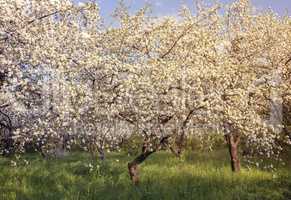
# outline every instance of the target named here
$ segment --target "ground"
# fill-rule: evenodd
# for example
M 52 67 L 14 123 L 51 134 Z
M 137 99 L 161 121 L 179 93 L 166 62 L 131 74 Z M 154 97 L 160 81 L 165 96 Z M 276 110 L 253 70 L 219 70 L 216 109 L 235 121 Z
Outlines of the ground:
M 217 200 L 274 200 L 279 199 L 286 200 L 291 199 L 291 166 L 279 167 L 275 172 L 256 169 L 247 169 L 245 166 L 240 174 L 233 174 L 230 170 L 227 152 L 224 150 L 212 152 L 185 153 L 182 158 L 175 158 L 172 154 L 165 152 L 158 152 L 141 165 L 141 182 L 139 186 L 133 186 L 130 181 L 127 171 L 127 162 L 133 158 L 123 153 L 109 153 L 105 161 L 93 161 L 88 154 L 76 152 L 63 159 L 57 159 L 45 160 L 36 154 L 29 154 L 22 156 L 16 167 L 11 167 L 11 158 L 6 158 L 0 157 L 0 200 L 95 200 L 117 199 L 132 200 L 136 199 L 153 200 L 163 199 L 168 200 L 174 199 Z M 24 157 L 29 162 L 28 166 L 24 163 Z

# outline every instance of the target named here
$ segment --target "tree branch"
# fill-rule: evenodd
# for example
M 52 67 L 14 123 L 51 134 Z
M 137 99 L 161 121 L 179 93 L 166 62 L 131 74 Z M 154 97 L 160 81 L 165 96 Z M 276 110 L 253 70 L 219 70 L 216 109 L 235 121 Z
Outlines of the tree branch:
M 193 26 L 195 24 L 193 24 L 191 25 L 183 31 L 181 35 L 174 41 L 172 45 L 165 53 L 160 56 L 161 59 L 165 58 L 168 54 L 170 54 L 173 49 L 174 49 L 177 44 L 187 33 Z
M 198 21 L 193 23 L 183 31 L 173 43 L 169 49 L 163 54 L 160 56 L 160 60 L 161 59 L 165 58 L 168 54 L 170 54 L 173 49 L 174 49 L 177 44 L 187 33 L 187 32 L 193 28 L 193 26 L 199 23 L 205 19 L 203 18 L 199 20 Z M 218 7 L 214 9 L 210 12 L 209 11 L 209 15 L 210 15 L 218 10 L 221 7 Z
M 291 62 L 291 57 L 285 62 L 285 66 L 286 65 L 290 62 Z
M 55 11 L 51 13 L 41 16 L 30 21 L 29 21 L 27 25 L 29 25 L 35 22 L 35 21 L 39 21 L 45 18 L 52 16 L 61 12 L 62 11 L 58 10 L 56 11 Z

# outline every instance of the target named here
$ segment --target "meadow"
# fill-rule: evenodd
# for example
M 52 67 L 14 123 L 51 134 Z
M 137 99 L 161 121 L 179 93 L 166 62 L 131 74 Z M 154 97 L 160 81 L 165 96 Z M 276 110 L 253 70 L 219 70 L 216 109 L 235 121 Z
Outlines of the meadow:
M 11 158 L 0 158 L 0 200 L 94 200 L 118 199 L 131 200 L 138 199 L 151 200 L 164 199 L 168 200 L 175 199 L 187 199 L 204 200 L 208 199 L 223 200 L 286 200 L 291 199 L 291 173 L 289 163 L 286 167 L 281 166 L 275 171 L 269 171 L 252 168 L 253 169 L 243 168 L 241 172 L 237 174 L 232 173 L 229 167 L 228 159 L 226 150 L 219 150 L 221 151 L 207 152 L 186 153 L 180 158 L 176 158 L 172 154 L 165 152 L 160 152 L 152 156 L 141 165 L 141 183 L 137 186 L 133 186 L 129 178 L 127 168 L 127 164 L 133 157 L 129 156 L 124 153 L 109 153 L 105 161 L 96 160 L 92 162 L 92 158 L 86 153 L 74 152 L 62 159 L 55 159 L 45 160 L 37 154 L 27 154 L 21 157 L 16 166 L 11 167 Z

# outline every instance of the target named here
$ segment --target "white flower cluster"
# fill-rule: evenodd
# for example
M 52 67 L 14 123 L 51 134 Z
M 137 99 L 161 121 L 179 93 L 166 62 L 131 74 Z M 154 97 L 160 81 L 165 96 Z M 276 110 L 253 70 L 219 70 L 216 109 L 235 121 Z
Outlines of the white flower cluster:
M 191 133 L 195 135 L 211 149 L 214 142 L 220 141 L 210 137 L 208 133 L 215 134 L 220 138 L 223 131 L 225 135 L 232 134 L 241 139 L 244 146 L 270 158 L 282 150 L 281 141 L 290 141 L 290 136 L 278 133 L 272 124 L 266 125 L 269 119 L 275 116 L 274 112 L 283 104 L 290 109 L 291 21 L 290 17 L 279 18 L 270 13 L 254 15 L 247 0 L 240 0 L 233 4 L 225 14 L 220 15 L 217 6 L 207 9 L 195 16 L 185 7 L 181 12 L 181 19 L 151 17 L 145 8 L 132 15 L 123 8 L 117 9 L 116 14 L 119 26 L 106 28 L 102 25 L 98 4 L 88 3 L 77 5 L 68 0 L 63 1 L 55 0 L 19 0 L 15 2 L 8 0 L 3 0 L 0 9 L 0 105 L 9 104 L 0 109 L 1 136 L 6 146 L 23 151 L 30 145 L 46 154 L 52 149 L 65 148 L 69 149 L 74 145 L 80 145 L 94 155 L 97 151 L 103 158 L 105 150 L 115 151 L 134 134 L 138 133 L 149 143 L 148 147 L 153 150 L 158 147 L 161 140 L 166 137 L 174 138 L 170 143 L 182 144 Z M 199 132 L 194 129 L 198 125 L 209 131 Z M 282 129 L 289 124 L 283 124 L 275 127 Z M 205 127 L 216 127 L 211 130 Z

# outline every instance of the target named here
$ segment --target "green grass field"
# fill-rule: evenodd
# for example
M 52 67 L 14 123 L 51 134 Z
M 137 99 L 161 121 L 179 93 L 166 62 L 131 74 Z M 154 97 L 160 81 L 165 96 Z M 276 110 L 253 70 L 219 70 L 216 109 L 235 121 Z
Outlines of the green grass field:
M 291 199 L 291 170 L 290 166 L 282 167 L 275 172 L 266 171 L 255 169 L 248 170 L 244 167 L 241 173 L 237 174 L 233 174 L 230 170 L 228 163 L 228 155 L 224 150 L 210 153 L 186 153 L 181 160 L 168 153 L 164 152 L 157 153 L 151 157 L 141 165 L 141 182 L 139 186 L 133 186 L 129 179 L 127 171 L 127 162 L 133 158 L 121 153 L 112 153 L 108 155 L 106 161 L 102 162 L 98 161 L 93 162 L 87 154 L 83 153 L 73 153 L 69 156 L 61 160 L 45 160 L 36 154 L 23 156 L 29 161 L 28 165 L 21 164 L 15 167 L 10 167 L 10 160 L 6 158 L 0 158 L 0 200 L 80 200 L 89 200 L 122 199 L 126 200 L 141 199 L 150 199 L 154 200 L 163 199 L 167 200 L 176 199 L 188 199 L 203 200 L 207 199 L 216 200 L 241 200 L 251 199 L 254 200 L 272 200 L 281 199 L 286 200 Z M 89 167 L 90 162 L 94 168 Z

